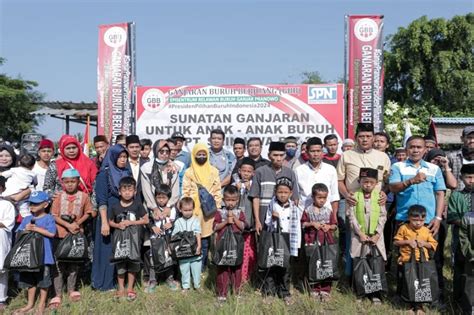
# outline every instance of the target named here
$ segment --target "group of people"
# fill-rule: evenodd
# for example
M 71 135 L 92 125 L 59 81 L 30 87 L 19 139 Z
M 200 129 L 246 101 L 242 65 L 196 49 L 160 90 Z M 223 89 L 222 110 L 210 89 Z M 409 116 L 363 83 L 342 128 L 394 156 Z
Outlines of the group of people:
M 59 139 L 57 159 L 54 143 L 46 138 L 41 141 L 36 158 L 26 154 L 18 157 L 9 145 L 0 145 L 0 306 L 6 307 L 8 276 L 4 263 L 15 240 L 33 231 L 44 237 L 43 263 L 39 270 L 14 272 L 15 285 L 28 291 L 28 304 L 15 312 L 21 314 L 34 310 L 36 294 L 39 288 L 38 312 L 60 308 L 66 292 L 69 301 L 82 299 L 78 287 L 78 277 L 90 277 L 92 288 L 103 291 L 116 290 L 113 297 L 132 301 L 137 298 L 136 282 L 141 281 L 145 293 L 153 293 L 161 281 L 172 290 L 200 289 L 202 275 L 211 264 L 211 254 L 233 234 L 239 235 L 242 256 L 237 265 L 226 265 L 212 260 L 217 268 L 216 292 L 218 304 L 224 303 L 230 291 L 239 296 L 242 284 L 250 281 L 268 302 L 275 296 L 292 305 L 290 284 L 321 302 L 331 301 L 331 288 L 335 277 L 326 277 L 319 282 L 308 276 L 310 257 L 307 248 L 337 244 L 345 274 L 354 286 L 361 281 L 358 270 L 361 258 L 377 256 L 378 267 L 389 271 L 392 259 L 397 263 L 397 295 L 402 297 L 407 263 L 433 258 L 436 263 L 438 294 L 432 297 L 433 306 L 443 308 L 446 295 L 443 274 L 445 242 L 449 224 L 452 228 L 452 263 L 454 270 L 454 300 L 462 304 L 467 291 L 473 293 L 474 253 L 474 125 L 463 129 L 461 150 L 446 155 L 429 137 L 413 136 L 391 157 L 388 153 L 390 138 L 384 132 L 374 133 L 373 124 L 359 123 L 354 141 L 346 138 L 340 147 L 338 136 L 311 137 L 301 144 L 295 136 L 269 143 L 267 159 L 262 156 L 263 145 L 260 138 L 235 138 L 232 153 L 224 148 L 225 133 L 219 129 L 211 131 L 209 145 L 197 142 L 188 153 L 184 134 L 175 133 L 169 138 L 152 142 L 134 135 L 118 135 L 111 146 L 104 135 L 94 137 L 95 158 L 84 155 L 80 142 L 68 134 Z M 58 260 L 58 249 L 68 236 L 81 234 L 88 241 L 89 257 L 83 262 Z M 189 242 L 189 253 L 169 264 L 158 262 L 153 247 L 157 239 L 165 239 L 168 245 L 178 238 Z M 113 259 L 124 251 L 116 241 L 129 230 L 139 236 L 139 259 Z M 277 250 L 260 246 L 266 233 L 277 234 L 283 242 Z M 375 304 L 382 304 L 384 289 L 357 294 L 357 301 L 367 298 Z M 410 301 L 409 312 L 424 314 L 423 303 Z M 272 265 L 266 269 L 261 261 L 269 262 L 271 255 Z M 49 289 L 54 295 L 47 304 Z

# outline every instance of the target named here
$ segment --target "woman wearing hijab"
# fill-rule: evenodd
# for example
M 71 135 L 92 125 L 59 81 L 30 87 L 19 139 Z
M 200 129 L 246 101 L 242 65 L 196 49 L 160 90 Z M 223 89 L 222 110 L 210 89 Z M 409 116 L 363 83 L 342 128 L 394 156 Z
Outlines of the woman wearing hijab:
M 93 186 L 97 173 L 97 169 L 93 161 L 86 156 L 81 150 L 81 146 L 79 142 L 75 137 L 68 135 L 64 135 L 60 138 L 59 145 L 60 156 L 56 161 L 52 161 L 46 173 L 43 191 L 48 192 L 48 194 L 53 195 L 57 192 L 62 191 L 62 186 L 61 177 L 63 172 L 67 169 L 73 168 L 79 170 L 80 178 L 79 190 L 92 195 Z
M 112 206 L 120 202 L 119 195 L 119 183 L 121 178 L 129 176 L 133 176 L 128 161 L 128 153 L 124 146 L 115 144 L 107 152 L 97 177 L 95 189 L 99 214 L 95 223 L 94 250 L 93 254 L 92 275 L 92 287 L 97 290 L 106 291 L 114 289 L 114 274 L 115 268 L 110 262 L 110 258 L 112 254 L 112 247 L 110 231 L 110 227 L 108 223 L 108 219 Z
M 184 175 L 182 193 L 183 191 L 183 197 L 191 197 L 195 203 L 194 215 L 199 216 L 201 223 L 201 235 L 202 239 L 201 243 L 203 260 L 202 261 L 202 267 L 204 272 L 207 263 L 209 244 L 209 240 L 213 230 L 214 217 L 204 217 L 203 214 L 198 194 L 198 184 L 203 186 L 214 197 L 217 207 L 221 206 L 222 199 L 221 194 L 221 186 L 218 169 L 210 165 L 209 158 L 209 152 L 207 146 L 202 143 L 198 143 L 193 148 L 191 158 L 191 167 L 186 170 Z
M 141 173 L 142 191 L 147 208 L 154 211 L 157 207 L 154 194 L 156 188 L 162 184 L 166 184 L 170 187 L 172 194 L 168 206 L 172 206 L 176 204 L 179 198 L 179 180 L 178 182 L 179 167 L 174 162 L 170 160 L 170 149 L 166 140 L 157 140 L 153 146 L 154 160 L 147 162 L 141 166 Z
M 17 163 L 17 156 L 14 151 L 13 147 L 10 146 L 5 144 L 1 144 L 3 145 L 0 145 L 0 172 L 3 172 L 8 170 L 13 167 L 16 167 Z

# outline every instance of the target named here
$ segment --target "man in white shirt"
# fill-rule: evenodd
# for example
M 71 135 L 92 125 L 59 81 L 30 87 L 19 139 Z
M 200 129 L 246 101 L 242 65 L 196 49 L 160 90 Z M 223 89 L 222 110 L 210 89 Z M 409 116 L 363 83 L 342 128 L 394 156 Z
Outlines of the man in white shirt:
M 300 204 L 302 208 L 306 208 L 312 204 L 312 200 L 311 193 L 313 185 L 317 183 L 324 183 L 328 188 L 329 192 L 326 206 L 331 207 L 333 211 L 333 215 L 336 220 L 339 199 L 338 182 L 336 169 L 331 165 L 322 161 L 323 157 L 323 144 L 321 139 L 317 137 L 313 137 L 307 140 L 306 151 L 309 155 L 309 159 L 306 163 L 299 166 L 295 169 L 296 176 L 298 181 L 300 196 Z
M 49 166 L 52 158 L 54 154 L 54 144 L 51 140 L 47 139 L 43 139 L 39 144 L 38 151 L 38 159 L 35 164 L 32 170 L 36 175 L 37 180 L 37 184 L 35 190 L 42 192 L 46 173 Z

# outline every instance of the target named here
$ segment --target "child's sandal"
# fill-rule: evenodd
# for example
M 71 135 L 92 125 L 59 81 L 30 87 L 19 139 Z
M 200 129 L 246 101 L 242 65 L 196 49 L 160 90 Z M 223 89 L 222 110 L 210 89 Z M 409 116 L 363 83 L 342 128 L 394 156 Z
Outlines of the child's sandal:
M 52 310 L 55 310 L 59 308 L 61 304 L 61 298 L 56 296 L 51 299 L 48 305 L 48 308 Z
M 127 295 L 127 299 L 128 301 L 132 301 L 136 300 L 137 296 L 136 292 L 132 290 L 128 291 Z
M 77 302 L 81 300 L 81 293 L 77 291 L 72 291 L 69 295 L 69 299 L 73 302 Z

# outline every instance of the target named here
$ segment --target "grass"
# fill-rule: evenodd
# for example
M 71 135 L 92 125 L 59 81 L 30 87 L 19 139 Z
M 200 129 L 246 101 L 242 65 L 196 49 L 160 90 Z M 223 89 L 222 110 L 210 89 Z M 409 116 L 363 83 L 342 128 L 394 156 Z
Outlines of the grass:
M 114 292 L 102 292 L 94 291 L 88 286 L 81 287 L 82 301 L 75 303 L 71 303 L 64 297 L 62 307 L 54 313 L 56 314 L 175 314 L 269 314 L 273 315 L 284 314 L 298 315 L 305 314 L 403 314 L 406 307 L 394 303 L 395 293 L 395 277 L 388 273 L 389 292 L 382 305 L 374 306 L 367 300 L 357 304 L 354 294 L 344 285 L 345 279 L 333 284 L 332 299 L 330 303 L 324 304 L 317 302 L 307 294 L 303 294 L 295 290 L 291 291 L 295 303 L 288 307 L 280 299 L 274 299 L 271 304 L 264 304 L 261 296 L 249 285 L 245 285 L 240 299 L 231 296 L 225 304 L 217 307 L 215 291 L 215 274 L 211 266 L 210 274 L 206 274 L 202 282 L 203 289 L 199 291 L 191 291 L 185 294 L 179 291 L 173 292 L 164 284 L 158 286 L 156 292 L 152 294 L 145 294 L 141 288 L 137 288 L 138 297 L 134 302 L 122 301 L 117 301 L 113 299 Z M 447 237 L 445 251 L 445 265 L 444 274 L 446 278 L 447 292 L 452 292 L 452 270 L 448 267 L 450 259 L 450 235 Z M 10 314 L 14 310 L 26 304 L 26 298 L 23 292 L 12 300 L 4 314 Z M 449 300 L 446 312 L 450 314 L 461 313 Z M 427 314 L 440 314 L 434 310 L 427 310 Z M 449 293 L 447 297 L 451 297 Z

